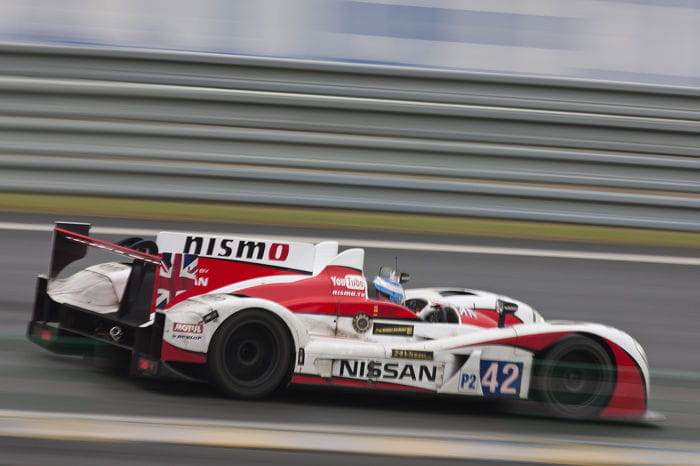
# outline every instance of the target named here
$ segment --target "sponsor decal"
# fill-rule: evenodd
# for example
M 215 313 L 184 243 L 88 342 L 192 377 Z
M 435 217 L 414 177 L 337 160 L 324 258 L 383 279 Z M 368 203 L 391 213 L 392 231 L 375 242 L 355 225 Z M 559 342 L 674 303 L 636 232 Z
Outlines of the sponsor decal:
M 425 360 L 434 360 L 434 355 L 432 351 L 409 350 L 399 349 L 392 349 L 392 358 L 408 359 Z
M 475 311 L 471 308 L 467 306 L 456 305 L 456 304 L 440 302 L 436 301 L 432 301 L 430 304 L 431 307 L 439 311 L 441 309 L 449 310 L 453 310 L 461 316 L 467 316 L 475 320 L 478 317 Z M 437 318 L 437 313 L 429 315 L 433 319 Z
M 379 381 L 410 382 L 436 382 L 437 376 L 437 365 L 430 363 L 425 363 L 421 364 L 409 362 L 387 362 L 356 360 L 337 360 L 335 374 L 340 377 L 363 379 Z
M 331 294 L 335 296 L 349 296 L 364 297 L 366 294 L 366 282 L 363 276 L 359 275 L 348 274 L 344 277 L 331 276 L 330 279 L 332 283 L 332 289 Z
M 203 323 L 187 323 L 173 322 L 173 332 L 185 333 L 196 334 L 203 334 Z
M 369 315 L 365 313 L 359 313 L 353 317 L 352 325 L 354 329 L 357 333 L 364 333 L 368 331 L 370 327 L 371 323 L 371 319 Z
M 287 260 L 290 250 L 290 245 L 285 243 L 271 243 L 262 241 L 231 239 L 233 238 L 211 237 L 205 238 L 201 236 L 187 236 L 185 240 L 183 252 L 187 254 L 202 255 L 217 258 L 233 259 L 256 260 L 265 260 L 283 262 Z
M 158 286 L 157 309 L 163 309 L 178 295 L 192 289 L 197 286 L 198 260 L 196 256 L 188 254 L 180 254 L 164 253 L 162 256 L 158 279 L 157 280 Z
M 473 319 L 474 319 L 478 318 L 476 313 L 473 309 L 466 306 L 456 306 L 456 308 L 461 316 L 467 316 Z
M 515 313 L 518 309 L 518 305 L 514 303 L 500 300 L 498 300 L 497 305 L 497 311 L 501 313 L 504 312 L 511 313 Z
M 364 290 L 366 286 L 364 278 L 360 275 L 346 275 L 345 277 L 341 278 L 333 276 L 330 277 L 332 282 L 334 286 L 343 287 L 352 290 Z
M 495 396 L 516 397 L 519 395 L 522 383 L 523 363 L 519 362 L 485 360 L 481 360 L 478 372 L 476 371 L 466 371 L 460 373 L 459 390 L 461 392 L 481 393 L 486 396 Z
M 182 340 L 194 341 L 198 341 L 202 339 L 202 335 L 181 334 L 175 334 L 174 336 L 173 334 L 173 339 Z
M 373 334 L 384 335 L 392 335 L 409 336 L 413 336 L 414 330 L 414 325 L 400 325 L 384 323 L 379 323 L 375 322 L 373 328 Z
M 283 240 L 245 238 L 233 236 L 215 236 L 197 233 L 160 232 L 156 238 L 161 252 L 181 254 L 188 254 L 204 258 L 217 260 L 212 262 L 207 260 L 201 262 L 202 268 L 199 272 L 200 276 L 206 276 L 220 272 L 217 268 L 221 266 L 221 261 L 241 262 L 295 270 L 307 272 L 312 272 L 315 253 L 315 247 L 312 243 L 291 242 Z M 212 280 L 208 280 L 211 287 Z M 206 268 L 212 269 L 205 272 Z

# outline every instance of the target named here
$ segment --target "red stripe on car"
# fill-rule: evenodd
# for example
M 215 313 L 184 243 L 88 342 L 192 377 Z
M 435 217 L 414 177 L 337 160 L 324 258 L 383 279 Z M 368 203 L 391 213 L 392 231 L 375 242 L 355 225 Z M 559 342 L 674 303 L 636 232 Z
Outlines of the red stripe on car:
M 180 362 L 197 363 L 202 364 L 206 363 L 206 354 L 198 353 L 178 348 L 167 342 L 163 341 L 161 349 L 161 359 L 164 361 L 171 361 Z

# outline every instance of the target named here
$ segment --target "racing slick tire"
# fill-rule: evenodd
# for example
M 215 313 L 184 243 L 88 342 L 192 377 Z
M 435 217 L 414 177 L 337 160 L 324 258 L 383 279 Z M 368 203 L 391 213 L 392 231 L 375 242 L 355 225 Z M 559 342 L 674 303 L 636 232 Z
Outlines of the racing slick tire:
M 589 418 L 597 416 L 610 400 L 614 389 L 615 371 L 613 362 L 606 348 L 594 340 L 582 335 L 571 335 L 563 338 L 536 360 L 533 384 L 534 393 L 537 400 L 544 403 L 544 408 L 548 414 L 560 417 L 577 418 Z
M 257 399 L 268 395 L 285 385 L 291 375 L 292 365 L 294 355 L 292 338 L 284 323 L 276 316 L 262 309 L 249 309 L 237 313 L 225 321 L 215 333 L 209 347 L 207 362 L 210 378 L 217 388 L 229 396 L 241 399 Z

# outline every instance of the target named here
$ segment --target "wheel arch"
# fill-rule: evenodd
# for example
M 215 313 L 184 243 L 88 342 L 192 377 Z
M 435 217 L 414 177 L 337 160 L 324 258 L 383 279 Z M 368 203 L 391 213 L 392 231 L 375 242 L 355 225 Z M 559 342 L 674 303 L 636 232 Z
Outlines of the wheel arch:
M 214 294 L 190 298 L 174 306 L 165 312 L 166 319 L 164 341 L 185 351 L 207 355 L 212 340 L 218 329 L 231 317 L 243 311 L 253 309 L 272 314 L 279 319 L 290 334 L 294 348 L 295 353 L 306 346 L 309 339 L 308 331 L 300 319 L 288 309 L 275 302 L 264 299 L 223 294 L 219 295 Z M 175 322 L 182 322 L 203 325 L 202 339 L 198 341 L 180 343 L 173 338 L 171 330 Z
M 583 331 L 574 331 L 564 335 L 540 349 L 536 350 L 533 354 L 533 359 L 541 359 L 549 351 L 556 346 L 560 344 L 562 340 L 570 336 L 579 335 L 591 339 L 602 347 L 610 357 L 613 362 L 616 360 L 609 341 L 595 333 Z
M 218 329 L 224 322 L 240 312 L 252 310 L 271 313 L 275 316 L 284 324 L 292 339 L 294 345 L 295 353 L 300 348 L 304 348 L 309 340 L 308 331 L 301 321 L 293 312 L 277 303 L 265 299 L 242 297 L 230 297 L 236 299 L 217 307 L 216 311 L 219 313 L 217 329 L 211 334 L 206 343 L 207 349 L 211 343 L 211 340 Z
M 538 324 L 526 324 L 515 327 L 517 332 L 516 345 L 533 352 L 533 356 L 537 357 L 557 343 L 564 337 L 570 334 L 578 334 L 590 338 L 599 343 L 608 351 L 621 357 L 623 352 L 638 367 L 642 378 L 647 386 L 649 385 L 649 371 L 647 358 L 637 341 L 628 334 L 615 328 L 601 324 L 582 322 L 554 321 Z M 613 360 L 620 359 L 616 356 Z
M 614 376 L 614 388 L 609 400 L 599 416 L 605 418 L 636 418 L 644 415 L 647 410 L 649 389 L 648 370 L 645 359 L 635 347 L 635 341 L 628 335 L 622 332 L 615 340 L 605 332 L 583 329 L 572 329 L 572 331 L 563 333 L 560 337 L 541 348 L 537 348 L 533 353 L 533 360 L 542 360 L 548 352 L 557 346 L 567 337 L 577 335 L 588 338 L 600 346 L 608 355 L 613 364 Z M 637 351 L 630 351 L 633 347 Z

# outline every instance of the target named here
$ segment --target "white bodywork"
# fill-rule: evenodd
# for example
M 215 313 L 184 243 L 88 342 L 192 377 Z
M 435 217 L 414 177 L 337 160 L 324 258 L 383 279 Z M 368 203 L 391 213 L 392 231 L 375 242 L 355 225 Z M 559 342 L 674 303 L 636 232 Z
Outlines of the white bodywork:
M 130 265 L 117 262 L 108 262 L 88 267 L 65 279 L 54 279 L 49 282 L 48 291 L 54 301 L 64 304 L 69 304 L 103 314 L 117 312 L 131 269 Z
M 545 322 L 537 312 L 525 303 L 489 292 L 460 288 L 423 288 L 406 290 L 406 300 L 425 300 L 417 314 L 422 315 L 431 304 L 449 305 L 464 313 L 476 309 L 495 309 L 498 299 L 518 304 L 515 316 L 524 323 L 502 328 L 486 328 L 466 323 L 432 323 L 419 320 L 370 318 L 366 326 L 358 325 L 357 316 L 295 313 L 271 300 L 229 294 L 248 287 L 273 283 L 289 283 L 320 274 L 325 267 L 336 266 L 362 270 L 364 250 L 352 249 L 337 254 L 337 243 L 327 242 L 314 245 L 299 243 L 280 243 L 260 241 L 269 255 L 257 262 L 262 266 L 273 260 L 307 273 L 261 277 L 239 282 L 182 301 L 164 311 L 164 342 L 184 351 L 205 355 L 216 331 L 227 318 L 242 310 L 255 309 L 276 315 L 289 329 L 297 356 L 293 373 L 324 378 L 336 377 L 374 384 L 390 384 L 445 393 L 488 395 L 484 388 L 485 380 L 491 384 L 490 391 L 497 383 L 500 396 L 526 397 L 529 391 L 533 352 L 514 345 L 516 337 L 564 332 L 594 335 L 616 344 L 632 357 L 641 369 L 648 388 L 649 378 L 646 357 L 637 342 L 625 333 L 613 328 L 596 324 L 565 322 Z M 53 300 L 103 314 L 117 311 L 131 267 L 114 261 L 90 267 L 67 278 L 52 280 L 47 291 Z M 200 236 L 186 238 L 203 254 L 216 255 L 217 248 L 224 252 L 232 250 L 230 242 L 243 240 Z M 184 234 L 165 232 L 158 236 L 159 246 L 167 251 L 177 252 L 187 248 Z M 492 370 L 500 372 L 484 379 L 483 374 Z
M 466 325 L 383 319 L 373 319 L 372 324 L 381 323 L 400 327 L 409 325 L 413 328 L 412 335 L 375 335 L 371 328 L 362 335 L 352 328 L 352 317 L 320 316 L 296 314 L 273 302 L 261 299 L 216 295 L 208 295 L 190 299 L 175 306 L 166 313 L 164 340 L 177 347 L 199 353 L 206 353 L 210 341 L 220 324 L 228 317 L 241 310 L 254 308 L 268 310 L 283 319 L 294 339 L 297 355 L 303 350 L 303 360 L 297 360 L 294 373 L 326 377 L 341 377 L 374 383 L 389 383 L 444 393 L 484 396 L 479 375 L 481 361 L 502 361 L 504 370 L 508 368 L 507 364 L 518 364 L 519 377 L 518 390 L 513 396 L 525 398 L 529 391 L 533 352 L 510 345 L 488 343 L 504 339 L 555 332 L 573 332 L 599 336 L 617 344 L 640 365 L 647 387 L 649 383 L 649 374 L 645 358 L 638 344 L 627 334 L 614 328 L 592 323 L 557 322 L 524 324 L 502 328 L 485 329 Z M 195 339 L 191 339 L 185 334 L 173 331 L 177 323 L 202 324 L 203 316 L 216 309 L 220 318 L 203 325 L 203 332 Z M 392 356 L 394 351 L 431 353 L 431 359 L 423 360 L 418 357 L 398 358 Z
M 459 310 L 488 309 L 495 309 L 497 300 L 502 300 L 514 303 L 518 305 L 518 309 L 514 315 L 524 323 L 532 323 L 545 320 L 532 307 L 523 302 L 504 295 L 501 295 L 486 291 L 463 288 L 448 287 L 441 287 L 439 288 L 426 288 L 408 289 L 405 291 L 406 301 L 414 299 L 421 299 L 425 301 L 429 304 L 434 303 L 447 304 L 452 306 Z M 427 310 L 428 305 L 423 310 Z

